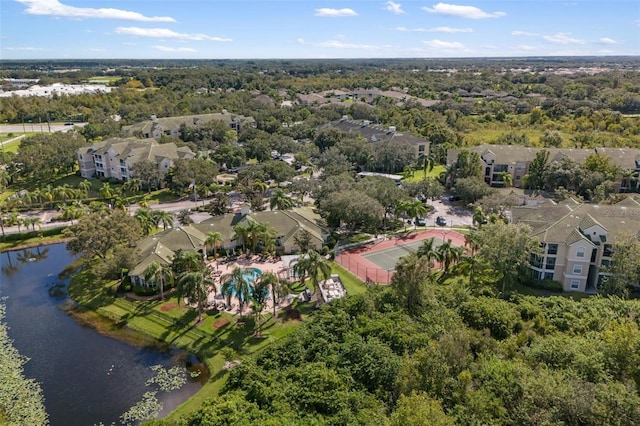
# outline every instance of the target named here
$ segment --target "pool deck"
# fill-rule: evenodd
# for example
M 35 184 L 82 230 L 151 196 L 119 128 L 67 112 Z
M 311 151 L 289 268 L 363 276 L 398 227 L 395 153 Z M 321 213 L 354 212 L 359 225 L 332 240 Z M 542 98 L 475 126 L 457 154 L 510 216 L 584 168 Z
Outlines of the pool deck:
M 220 280 L 221 276 L 231 273 L 235 267 L 248 268 L 254 268 L 259 269 L 263 273 L 272 272 L 280 277 L 284 278 L 287 271 L 283 266 L 282 260 L 262 261 L 260 256 L 240 256 L 234 261 L 230 262 L 226 262 L 221 258 L 216 261 L 211 257 L 207 259 L 206 263 L 207 267 L 211 274 L 215 284 L 215 291 L 210 291 L 207 299 L 209 306 L 215 306 L 221 303 L 226 303 L 227 298 L 220 293 Z M 239 309 L 239 300 L 235 295 L 230 298 L 231 304 L 231 308 L 227 307 L 226 311 L 230 313 L 238 315 L 241 313 Z M 270 296 L 266 301 L 263 313 L 265 313 L 273 310 L 273 301 Z M 251 302 L 246 303 L 242 313 L 244 315 L 249 315 L 253 313 L 251 306 Z M 282 309 L 290 304 L 292 300 L 286 299 L 277 304 L 277 309 Z

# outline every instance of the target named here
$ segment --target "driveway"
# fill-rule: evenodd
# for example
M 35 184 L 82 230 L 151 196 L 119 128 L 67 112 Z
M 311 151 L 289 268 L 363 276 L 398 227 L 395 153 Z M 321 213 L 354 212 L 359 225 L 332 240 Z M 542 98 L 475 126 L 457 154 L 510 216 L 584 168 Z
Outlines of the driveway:
M 472 226 L 472 211 L 469 209 L 459 205 L 460 202 L 451 202 L 446 198 L 444 197 L 435 201 L 427 202 L 435 208 L 427 215 L 427 226 L 437 226 L 435 222 L 437 217 L 441 216 L 445 218 L 447 227 L 456 226 Z

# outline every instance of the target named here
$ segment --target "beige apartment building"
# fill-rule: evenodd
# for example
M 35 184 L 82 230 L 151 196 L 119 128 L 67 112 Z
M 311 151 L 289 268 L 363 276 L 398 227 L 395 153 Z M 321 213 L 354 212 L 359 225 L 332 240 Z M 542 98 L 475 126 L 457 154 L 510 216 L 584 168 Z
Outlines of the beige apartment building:
M 539 148 L 509 145 L 496 145 L 485 144 L 464 149 L 479 154 L 482 165 L 482 175 L 485 182 L 491 186 L 504 187 L 502 172 L 507 172 L 511 175 L 514 188 L 523 187 L 523 176 L 528 173 L 530 164 L 543 148 Z M 606 148 L 584 149 L 556 148 L 544 148 L 549 154 L 549 162 L 560 161 L 565 158 L 569 158 L 579 163 L 584 163 L 589 155 L 596 153 L 610 157 L 613 163 L 622 169 L 627 169 L 640 172 L 640 149 L 624 148 Z M 617 186 L 617 192 L 628 193 L 638 189 L 638 182 L 620 180 Z M 454 164 L 458 157 L 459 149 L 452 149 L 447 151 L 447 166 Z
M 164 135 L 175 138 L 180 138 L 180 134 L 182 127 L 191 128 L 203 125 L 213 121 L 221 121 L 231 129 L 239 132 L 246 127 L 256 127 L 256 122 L 254 118 L 228 113 L 225 109 L 220 113 L 215 113 L 172 117 L 158 118 L 154 115 L 148 120 L 127 126 L 123 126 L 122 133 L 124 137 L 152 138 L 158 140 Z
M 531 269 L 534 277 L 541 280 L 552 279 L 561 282 L 565 291 L 596 292 L 598 285 L 607 274 L 606 268 L 611 263 L 612 249 L 618 235 L 623 234 L 640 235 L 640 203 L 630 197 L 615 205 L 582 204 L 571 200 L 556 205 L 550 204 L 516 207 L 512 208 L 512 223 L 525 223 L 533 228 L 533 235 L 540 240 L 543 251 L 540 256 L 532 256 Z
M 124 181 L 136 176 L 131 167 L 139 161 L 148 160 L 157 165 L 159 173 L 163 175 L 174 163 L 175 159 L 192 159 L 196 155 L 187 147 L 177 147 L 174 143 L 160 144 L 155 139 L 134 139 L 110 138 L 110 139 L 80 148 L 77 154 L 81 176 L 86 178 L 101 177 L 113 178 Z

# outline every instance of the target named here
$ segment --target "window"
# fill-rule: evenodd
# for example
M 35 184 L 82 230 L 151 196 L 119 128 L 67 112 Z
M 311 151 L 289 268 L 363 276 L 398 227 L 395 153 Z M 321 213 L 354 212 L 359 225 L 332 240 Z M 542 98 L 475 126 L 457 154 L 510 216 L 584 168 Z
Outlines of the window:
M 580 285 L 580 282 L 577 280 L 571 280 L 570 284 L 570 288 L 573 289 L 579 289 Z
M 612 245 L 610 244 L 605 244 L 604 247 L 603 252 L 603 256 L 606 257 L 611 257 L 613 252 L 612 249 Z
M 548 254 L 553 255 L 557 254 L 558 250 L 558 244 L 549 244 L 548 247 Z
M 608 260 L 602 260 L 601 265 L 602 267 L 606 268 L 610 266 L 610 261 Z
M 546 263 L 545 269 L 549 270 L 553 270 L 555 268 L 556 258 L 554 257 L 548 257 Z
M 573 270 L 573 274 L 578 274 L 578 275 L 582 274 L 582 265 L 574 265 Z
M 424 153 L 425 151 L 425 147 L 426 149 L 425 145 L 419 145 L 418 150 L 419 153 Z
M 577 248 L 576 257 L 580 258 L 584 258 L 585 254 L 585 248 L 583 247 L 579 247 Z
M 536 253 L 531 253 L 530 262 L 531 266 L 535 268 L 540 268 L 542 267 L 543 259 L 542 257 L 535 254 Z
M 553 272 L 545 272 L 544 275 L 544 279 L 547 280 L 553 280 L 554 274 Z

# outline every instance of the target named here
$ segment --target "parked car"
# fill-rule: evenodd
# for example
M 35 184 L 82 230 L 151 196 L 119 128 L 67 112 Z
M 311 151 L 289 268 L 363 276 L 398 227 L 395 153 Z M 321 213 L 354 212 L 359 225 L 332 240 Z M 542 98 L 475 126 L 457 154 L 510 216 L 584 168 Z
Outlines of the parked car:
M 442 216 L 438 216 L 436 219 L 436 224 L 439 226 L 446 226 L 446 219 Z
M 448 199 L 450 202 L 459 201 L 461 200 L 461 196 L 453 194 L 455 195 L 449 195 Z
M 418 226 L 426 226 L 426 221 L 425 219 L 420 217 L 416 217 L 414 221 L 415 225 Z

